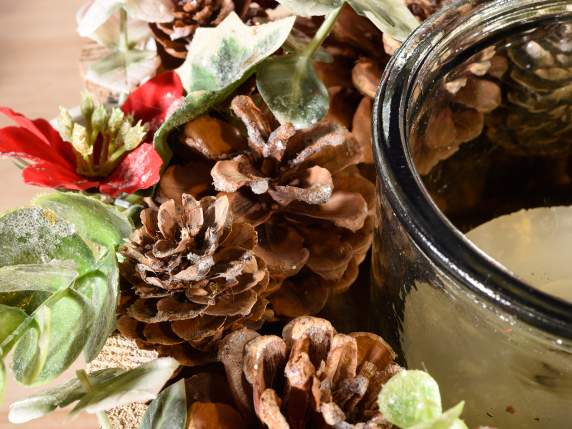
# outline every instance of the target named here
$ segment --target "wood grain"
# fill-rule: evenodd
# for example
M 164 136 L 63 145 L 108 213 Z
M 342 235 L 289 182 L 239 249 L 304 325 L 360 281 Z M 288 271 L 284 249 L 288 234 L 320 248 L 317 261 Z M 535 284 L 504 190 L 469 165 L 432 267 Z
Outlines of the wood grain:
M 78 62 L 81 40 L 75 33 L 75 12 L 85 0 L 0 0 L 0 105 L 8 106 L 29 116 L 51 118 L 58 115 L 58 106 L 73 106 L 78 104 L 80 91 L 82 85 L 78 69 Z M 0 406 L 0 429 L 19 427 L 30 429 L 64 429 L 68 428 L 83 429 L 98 428 L 95 417 L 84 415 L 72 422 L 65 422 L 65 412 L 57 412 L 47 417 L 18 426 L 9 424 L 7 420 L 7 411 L 9 402 L 29 396 L 31 390 L 17 385 L 11 379 L 4 401 Z M 21 180 L 19 171 L 10 160 L 0 160 L 0 210 L 27 204 L 33 195 L 47 190 L 24 185 Z M 66 381 L 73 374 L 73 369 L 61 378 Z M 9 123 L 0 117 L 0 127 Z

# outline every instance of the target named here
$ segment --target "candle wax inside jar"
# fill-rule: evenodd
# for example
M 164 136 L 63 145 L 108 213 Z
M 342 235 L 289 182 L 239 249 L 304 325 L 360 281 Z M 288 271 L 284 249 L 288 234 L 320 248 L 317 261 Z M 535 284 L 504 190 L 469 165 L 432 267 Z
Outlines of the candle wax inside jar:
M 570 207 L 545 207 L 519 211 L 514 213 L 496 218 L 468 232 L 467 237 L 480 249 L 505 267 L 517 277 L 534 287 L 568 301 L 572 302 L 572 206 Z

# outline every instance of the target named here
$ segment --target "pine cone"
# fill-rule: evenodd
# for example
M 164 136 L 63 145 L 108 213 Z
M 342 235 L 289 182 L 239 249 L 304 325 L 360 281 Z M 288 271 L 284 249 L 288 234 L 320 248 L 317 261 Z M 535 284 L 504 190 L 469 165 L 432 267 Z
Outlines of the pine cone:
M 170 199 L 159 207 L 149 207 L 141 212 L 142 227 L 133 234 L 130 242 L 120 248 L 125 260 L 121 271 L 129 283 L 122 288 L 118 327 L 122 334 L 138 340 L 142 347 L 157 349 L 160 354 L 173 356 L 188 366 L 212 359 L 216 344 L 225 333 L 245 326 L 258 328 L 268 315 L 265 296 L 269 277 L 264 261 L 253 253 L 258 240 L 254 228 L 248 224 L 232 221 L 227 197 L 205 197 L 199 201 L 184 193 L 180 206 Z
M 391 348 L 379 337 L 370 333 L 338 334 L 328 320 L 310 317 L 301 317 L 290 322 L 283 330 L 282 338 L 273 335 L 261 336 L 248 329 L 237 331 L 224 338 L 219 349 L 219 358 L 225 368 L 228 384 L 233 399 L 229 400 L 220 390 L 224 384 L 216 374 L 203 373 L 190 379 L 188 385 L 200 385 L 200 392 L 212 391 L 212 396 L 191 392 L 190 396 L 196 398 L 190 409 L 191 427 L 210 427 L 240 428 L 264 426 L 270 429 L 337 428 L 392 428 L 377 409 L 377 398 L 383 384 L 399 371 L 400 367 L 394 363 L 395 355 Z
M 158 52 L 165 68 L 172 69 L 176 68 L 184 62 L 187 54 L 187 47 L 192 39 L 197 28 L 202 27 L 214 27 L 224 20 L 232 11 L 236 12 L 243 20 L 248 21 L 256 17 L 264 16 L 264 9 L 256 3 L 252 4 L 250 0 L 172 0 L 174 4 L 174 20 L 166 23 L 154 23 L 150 24 L 153 35 L 157 43 Z M 267 1 L 262 4 L 269 6 Z
M 460 145 L 473 140 L 480 136 L 483 131 L 485 122 L 485 114 L 489 113 L 498 108 L 501 102 L 501 89 L 496 80 L 506 72 L 506 62 L 504 58 L 496 54 L 494 46 L 486 49 L 469 60 L 462 66 L 446 75 L 438 88 L 436 88 L 425 108 L 416 121 L 419 126 L 414 133 L 411 148 L 416 167 L 420 174 L 428 174 L 439 161 L 448 158 L 457 151 Z
M 330 292 L 342 292 L 356 280 L 359 265 L 364 259 L 372 240 L 375 191 L 373 184 L 362 176 L 355 166 L 361 158 L 360 149 L 352 135 L 344 128 L 326 120 L 304 130 L 295 130 L 291 124 L 278 125 L 273 116 L 263 108 L 259 108 L 250 96 L 237 96 L 230 103 L 235 116 L 227 123 L 208 115 L 186 124 L 183 140 L 185 144 L 207 159 L 215 162 L 211 174 L 215 189 L 227 193 L 236 219 L 256 226 L 259 239 L 256 254 L 266 262 L 271 276 L 271 289 L 276 292 L 269 297 L 277 314 L 289 318 L 305 314 L 315 314 L 323 308 Z
M 572 24 L 557 23 L 543 28 L 540 36 L 537 32 L 529 33 L 518 40 L 512 41 L 507 51 L 507 57 L 510 68 L 505 83 L 506 92 L 503 105 L 487 120 L 489 140 L 501 145 L 516 154 L 538 156 L 555 156 L 572 153 L 572 102 L 569 94 L 572 86 L 572 57 L 570 53 L 570 41 L 572 37 Z

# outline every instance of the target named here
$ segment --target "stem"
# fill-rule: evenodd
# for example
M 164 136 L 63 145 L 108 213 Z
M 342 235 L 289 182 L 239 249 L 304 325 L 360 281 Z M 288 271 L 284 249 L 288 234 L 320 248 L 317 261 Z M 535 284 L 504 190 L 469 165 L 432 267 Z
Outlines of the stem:
M 89 382 L 89 377 L 85 370 L 76 370 L 76 375 L 81 384 L 88 394 L 92 391 L 92 386 L 90 380 Z M 104 411 L 96 413 L 96 416 L 101 427 L 101 429 L 113 429 L 112 425 L 106 413 Z
M 341 7 L 328 14 L 324 21 L 318 30 L 314 37 L 303 51 L 301 56 L 307 58 L 311 58 L 329 35 L 330 34 L 337 19 L 340 13 L 342 8 Z
M 120 10 L 120 38 L 118 46 L 121 52 L 127 52 L 129 49 L 129 42 L 127 24 L 127 20 L 128 18 L 126 10 L 122 7 Z

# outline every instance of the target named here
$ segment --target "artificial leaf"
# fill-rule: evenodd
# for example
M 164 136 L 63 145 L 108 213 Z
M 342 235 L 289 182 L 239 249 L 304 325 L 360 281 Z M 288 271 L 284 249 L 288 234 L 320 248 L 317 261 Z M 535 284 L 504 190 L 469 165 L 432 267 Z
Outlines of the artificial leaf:
M 464 406 L 464 402 L 461 402 L 454 407 L 450 409 L 444 413 L 428 421 L 422 422 L 417 424 L 410 427 L 410 429 L 463 429 L 467 426 L 459 418 L 463 410 Z
M 290 17 L 256 26 L 246 26 L 234 11 L 215 28 L 198 28 L 189 47 L 189 54 L 184 63 L 177 71 L 183 83 L 184 88 L 189 92 L 198 91 L 219 91 L 240 80 L 247 74 L 252 71 L 255 66 L 280 48 L 287 38 L 295 22 L 295 17 Z
M 117 49 L 121 40 L 121 20 L 119 11 L 117 9 L 109 18 L 92 33 L 85 36 L 110 49 Z M 129 47 L 132 48 L 143 45 L 151 36 L 151 31 L 147 22 L 138 20 L 127 19 L 127 32 L 129 39 Z M 82 8 L 78 13 L 78 21 L 79 21 L 86 8 Z
M 116 10 L 120 8 L 122 0 L 95 0 L 90 2 L 81 8 L 76 16 L 77 26 L 77 30 L 80 36 L 85 37 L 89 37 L 111 17 Z
M 77 277 L 77 273 L 74 269 L 73 264 L 65 263 L 50 263 L 46 264 L 34 264 L 5 266 L 0 268 L 0 289 L 2 293 L 13 293 L 33 291 L 40 291 L 52 293 L 57 291 L 70 285 L 73 280 Z
M 327 15 L 327 14 L 342 6 L 343 0 L 278 0 L 278 2 L 297 15 L 306 17 Z
M 94 263 L 93 254 L 87 245 L 75 231 L 74 226 L 58 218 L 53 211 L 37 207 L 18 209 L 7 213 L 0 217 L 0 267 L 9 265 L 30 264 L 44 264 L 56 261 L 74 261 L 77 273 L 82 274 L 90 270 Z
M 122 406 L 134 402 L 144 402 L 154 399 L 178 367 L 177 361 L 172 358 L 160 358 L 121 374 L 114 378 L 101 384 L 85 395 L 81 399 L 73 409 L 69 415 L 73 416 L 83 411 L 91 413 L 95 413 L 113 408 Z
M 404 41 L 408 36 L 419 24 L 418 20 L 415 17 L 408 9 L 405 2 L 400 0 L 346 0 L 357 13 L 366 17 L 376 25 L 382 32 L 387 34 L 400 41 Z
M 304 55 L 291 54 L 283 56 L 276 56 L 265 61 L 257 70 L 257 87 L 264 100 L 278 120 L 282 123 L 292 123 L 295 127 L 300 129 L 308 127 L 317 122 L 325 116 L 329 108 L 329 99 L 327 89 L 317 76 L 312 59 Z
M 116 313 L 117 304 L 119 293 L 119 274 L 116 257 L 114 252 L 110 251 L 101 259 L 98 270 L 92 271 L 76 281 L 74 289 L 81 293 L 90 303 L 96 314 L 91 328 L 89 337 L 83 351 L 86 361 L 90 362 L 97 356 L 103 347 L 107 339 L 115 329 Z
M 12 368 L 17 380 L 23 384 L 32 385 L 43 383 L 55 378 L 71 365 L 80 354 L 90 335 L 90 329 L 94 316 L 92 308 L 82 295 L 69 288 L 58 292 L 46 300 L 31 316 L 31 322 L 20 338 L 16 346 L 13 357 Z
M 102 58 L 90 64 L 87 69 L 85 76 L 86 80 L 110 90 L 116 93 L 129 93 L 142 82 L 153 76 L 160 63 L 159 59 L 154 51 L 142 50 L 133 50 L 123 51 L 114 51 Z
M 185 385 L 185 380 L 183 379 L 165 389 L 149 406 L 144 416 L 140 429 L 187 429 L 187 405 Z
M 385 419 L 391 423 L 401 428 L 408 428 L 434 419 L 442 414 L 441 396 L 437 382 L 427 373 L 419 370 L 409 370 L 400 372 L 389 380 L 383 387 L 379 395 L 378 400 L 379 409 L 383 414 Z
M 80 399 L 86 394 L 85 390 L 81 383 L 78 379 L 75 378 L 67 382 L 52 389 L 46 390 L 27 398 L 11 404 L 8 418 L 11 423 L 18 424 L 25 423 L 48 414 L 58 408 L 63 408 Z M 94 372 L 89 375 L 89 380 L 94 389 L 97 389 L 99 385 L 112 379 L 125 371 L 117 368 L 109 368 Z
M 131 18 L 142 21 L 154 23 L 169 22 L 174 19 L 174 5 L 172 0 L 123 0 L 123 6 Z
M 165 22 L 173 20 L 173 3 L 169 0 L 93 0 L 84 6 L 79 10 L 76 18 L 77 24 L 77 30 L 80 36 L 85 37 L 91 37 L 116 16 L 119 9 L 124 8 L 131 19 L 146 22 Z M 133 39 L 132 34 L 128 32 L 131 41 Z
M 112 206 L 104 203 L 94 198 L 75 193 L 67 193 L 58 192 L 36 197 L 32 204 L 51 210 L 61 218 L 74 225 L 77 233 L 86 240 L 94 242 L 113 249 L 132 233 L 133 226 L 127 217 Z
M 0 361 L 7 350 L 3 346 L 4 341 L 28 318 L 27 314 L 23 311 L 17 308 L 10 307 L 0 304 Z

